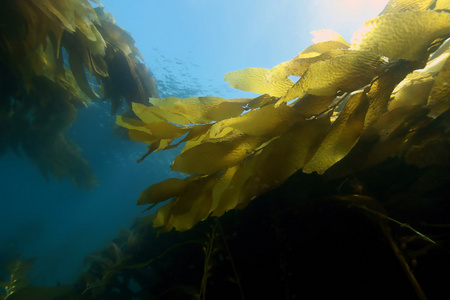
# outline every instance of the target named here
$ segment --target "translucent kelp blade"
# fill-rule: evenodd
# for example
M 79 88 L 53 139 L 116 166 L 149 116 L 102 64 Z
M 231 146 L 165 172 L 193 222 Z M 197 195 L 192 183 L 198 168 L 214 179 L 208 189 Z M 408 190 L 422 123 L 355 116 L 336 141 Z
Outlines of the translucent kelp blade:
M 212 203 L 212 192 L 216 179 L 214 175 L 197 178 L 188 182 L 188 183 L 184 188 L 183 193 L 180 195 L 173 201 L 158 210 L 157 216 L 154 222 L 154 227 L 164 226 L 161 231 L 168 231 L 174 228 L 177 230 L 182 231 L 190 229 L 197 223 L 205 219 L 209 215 Z
M 332 30 L 328 29 L 324 30 L 316 30 L 311 32 L 311 34 L 315 37 L 311 40 L 316 44 L 320 44 L 326 42 L 332 41 L 333 42 L 337 42 L 341 44 L 346 45 L 347 47 L 351 45 L 338 33 Z M 306 51 L 306 49 L 302 52 L 302 53 Z M 326 50 L 327 51 L 331 49 Z M 334 49 L 336 48 L 331 48 Z
M 310 94 L 322 96 L 333 96 L 343 92 L 349 92 L 362 87 L 367 84 L 378 74 L 383 70 L 382 66 L 385 61 L 380 57 L 373 53 L 365 51 L 336 50 L 331 51 L 339 51 L 342 55 L 311 64 L 300 80 L 281 98 L 280 102 L 286 102 L 306 94 Z
M 212 192 L 213 199 L 211 207 L 211 216 L 221 216 L 227 211 L 235 208 L 237 203 L 237 198 L 223 197 L 222 198 L 223 192 L 234 189 L 237 187 L 231 186 L 231 182 L 236 172 L 240 166 L 236 165 L 226 170 L 217 180 Z
M 147 106 L 143 104 L 133 102 L 132 105 L 133 112 L 144 122 L 147 123 L 165 121 L 180 125 L 189 124 L 189 120 L 184 116 L 171 113 L 159 107 L 155 106 Z
M 170 178 L 150 186 L 143 191 L 137 201 L 137 205 L 154 204 L 162 202 L 174 197 L 176 197 L 181 194 L 187 185 L 189 181 L 186 179 Z
M 434 10 L 450 10 L 450 1 L 448 0 L 437 0 L 435 6 Z
M 356 143 L 361 135 L 364 125 L 365 117 L 369 104 L 366 94 L 363 92 L 358 92 L 350 97 L 342 111 L 331 127 L 329 132 L 322 142 L 312 159 L 307 163 L 303 169 L 303 172 L 308 173 L 317 172 L 318 174 L 322 174 L 330 167 L 349 153 L 352 148 Z
M 255 197 L 276 187 L 285 181 L 289 176 L 302 169 L 311 158 L 319 146 L 330 126 L 330 121 L 327 115 L 321 118 L 309 120 L 302 120 L 292 125 L 289 130 L 278 138 L 274 139 L 254 155 L 236 172 L 235 178 L 229 186 L 240 187 L 240 191 L 234 193 L 237 203 L 237 207 L 242 208 L 246 206 Z M 230 197 L 231 195 L 224 193 L 223 197 L 223 201 L 231 201 L 224 197 Z
M 245 91 L 253 92 L 259 94 L 268 94 L 275 97 L 279 97 L 285 94 L 286 91 L 293 85 L 293 81 L 291 79 L 287 78 L 282 79 L 271 76 L 271 70 L 262 68 L 249 68 L 231 72 L 225 74 L 224 80 L 229 83 L 231 87 Z
M 244 111 L 244 106 L 252 99 L 242 99 L 230 100 L 219 97 L 191 97 L 183 99 L 174 97 L 161 98 L 163 99 L 150 98 L 150 102 L 156 107 L 149 107 L 149 110 L 173 123 L 172 118 L 179 116 L 183 117 L 188 120 L 188 122 L 182 123 L 178 120 L 174 123 L 178 124 L 203 124 L 221 120 L 238 116 Z
M 426 105 L 429 94 L 431 89 L 434 84 L 434 80 L 431 74 L 426 72 L 414 72 L 407 75 L 405 79 L 400 83 L 392 93 L 393 99 L 389 103 L 388 110 L 392 110 L 398 107 L 408 105 Z
M 378 15 L 382 15 L 392 13 L 397 13 L 410 10 L 418 10 L 418 11 L 427 9 L 437 0 L 390 0 L 386 5 L 382 12 Z
M 296 57 L 289 61 L 280 64 L 271 69 L 265 78 L 269 78 L 269 80 L 274 82 L 278 80 L 279 81 L 291 75 L 301 77 L 308 67 L 312 64 L 316 62 L 326 60 L 343 54 L 343 52 L 335 51 L 331 51 L 329 50 L 347 49 L 349 46 L 340 42 L 334 41 L 329 41 L 312 45 L 307 48 L 303 51 Z
M 289 126 L 302 117 L 295 109 L 286 105 L 282 105 L 276 108 L 272 105 L 268 105 L 251 111 L 238 117 L 225 120 L 214 126 L 223 128 L 230 127 L 246 134 L 254 136 L 271 136 L 269 137 L 277 136 L 287 129 Z
M 362 28 L 355 32 L 351 40 L 352 45 L 349 49 L 371 51 L 379 55 L 388 57 L 392 61 L 403 59 L 414 61 L 423 59 L 431 43 L 438 38 L 444 37 L 450 35 L 450 15 L 444 12 L 428 11 L 406 11 L 406 12 L 382 15 L 366 22 Z
M 427 100 L 427 105 L 430 110 L 430 116 L 436 117 L 450 108 L 450 58 L 447 58 L 445 63 L 439 73 L 435 78 L 435 82 Z
M 225 170 L 246 158 L 251 150 L 257 148 L 262 141 L 261 138 L 251 136 L 240 133 L 236 133 L 219 140 L 206 141 L 183 152 L 175 158 L 173 165 L 170 167 L 174 171 L 195 174 L 209 174 Z

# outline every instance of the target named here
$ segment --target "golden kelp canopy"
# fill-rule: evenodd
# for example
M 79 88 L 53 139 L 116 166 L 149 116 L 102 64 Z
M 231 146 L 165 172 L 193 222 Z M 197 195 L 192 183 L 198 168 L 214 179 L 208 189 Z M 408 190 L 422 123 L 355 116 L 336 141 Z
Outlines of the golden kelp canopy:
M 112 16 L 104 12 L 100 1 L 91 1 L 99 7 L 93 8 L 88 0 L 4 0 L 0 5 L 0 153 L 4 153 L 9 149 L 20 155 L 20 148 L 40 170 L 44 176 L 52 175 L 57 181 L 68 175 L 77 187 L 84 188 L 92 187 L 96 182 L 96 178 L 87 161 L 80 154 L 78 148 L 64 133 L 77 118 L 77 109 L 88 106 L 92 101 L 106 99 L 111 101 L 113 113 L 119 108 L 124 98 L 131 106 L 131 102 L 146 102 L 149 97 L 157 97 L 156 84 L 144 64 L 131 36 L 116 24 Z
M 369 21 L 354 34 L 351 45 L 336 34 L 309 47 L 292 60 L 269 69 L 250 68 L 225 74 L 225 79 L 231 86 L 263 95 L 254 99 L 240 100 L 212 98 L 161 99 L 153 102 L 154 106 L 133 105 L 134 111 L 142 121 L 118 117 L 116 123 L 127 128 L 132 139 L 149 144 L 149 152 L 172 148 L 186 141 L 183 151 L 173 160 L 172 170 L 190 175 L 183 179 L 171 178 L 151 186 L 142 192 L 137 204 L 155 204 L 171 200 L 158 210 L 154 225 L 165 231 L 173 229 L 186 230 L 209 216 L 219 216 L 231 209 L 244 207 L 257 196 L 276 187 L 297 171 L 338 178 L 372 166 L 394 156 L 419 167 L 441 164 L 448 165 L 450 158 L 448 151 L 442 151 L 449 143 L 450 105 L 449 48 L 444 41 L 450 37 L 450 14 L 444 10 L 432 10 L 435 4 L 422 1 L 391 1 L 382 15 Z M 290 74 L 301 77 L 296 83 L 289 80 Z M 178 143 L 173 144 L 175 137 L 182 137 Z M 220 113 L 220 118 L 210 117 Z

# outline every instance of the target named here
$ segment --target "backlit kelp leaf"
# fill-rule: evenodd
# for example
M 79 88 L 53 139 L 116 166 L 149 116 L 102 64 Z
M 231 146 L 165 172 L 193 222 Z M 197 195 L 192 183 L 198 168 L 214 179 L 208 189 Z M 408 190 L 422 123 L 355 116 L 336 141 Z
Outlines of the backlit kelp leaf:
M 272 105 L 267 105 L 258 109 L 250 111 L 237 117 L 225 120 L 215 125 L 215 126 L 220 128 L 231 127 L 243 133 L 254 136 L 277 136 L 290 127 L 288 126 L 302 117 L 295 109 L 286 105 L 280 105 L 279 107 L 275 107 Z
M 310 65 L 298 82 L 281 98 L 280 102 L 286 102 L 305 95 L 310 94 L 321 96 L 334 96 L 341 92 L 348 92 L 359 88 L 367 84 L 378 74 L 383 70 L 382 65 L 386 62 L 380 57 L 374 53 L 363 51 L 339 50 L 331 50 L 338 51 L 341 55 L 324 61 L 320 61 Z
M 360 50 L 371 51 L 379 55 L 388 57 L 392 62 L 399 59 L 414 60 L 420 60 L 424 58 L 431 43 L 435 40 L 450 35 L 450 15 L 444 12 L 428 11 L 407 11 L 405 12 L 382 15 L 366 22 L 362 28 L 355 32 L 351 40 L 351 50 Z
M 257 147 L 261 143 L 261 139 L 240 133 L 236 133 L 219 140 L 208 140 L 183 152 L 174 159 L 174 164 L 170 167 L 174 171 L 195 174 L 209 174 L 224 170 L 232 166 L 246 158 L 251 150 Z
M 382 12 L 378 15 L 382 15 L 392 13 L 397 13 L 406 11 L 411 10 L 424 10 L 429 8 L 436 0 L 390 0 L 386 5 Z
M 286 91 L 293 85 L 293 81 L 288 78 L 281 79 L 276 77 L 271 77 L 271 70 L 263 68 L 248 68 L 240 70 L 231 72 L 225 74 L 224 80 L 229 83 L 231 87 L 245 91 L 253 92 L 259 94 L 268 94 L 275 97 L 279 97 L 285 94 Z
M 270 102 L 274 102 L 277 98 L 269 95 L 268 94 L 264 94 L 249 101 L 247 105 L 247 108 L 252 109 L 258 108 L 270 103 Z
M 244 110 L 244 106 L 252 99 L 236 99 L 230 100 L 218 97 L 191 97 L 183 99 L 175 97 L 168 97 L 163 99 L 151 98 L 149 102 L 155 106 L 147 109 L 156 115 L 176 124 L 187 124 L 192 123 L 203 124 L 215 121 L 219 121 L 228 118 L 239 116 Z M 183 118 L 188 121 L 182 122 Z
M 434 10 L 450 10 L 450 1 L 448 0 L 437 0 L 435 6 Z
M 296 57 L 289 61 L 280 64 L 269 70 L 261 68 L 250 68 L 232 72 L 226 74 L 224 80 L 230 83 L 230 87 L 261 94 L 270 94 L 271 96 L 280 97 L 294 84 L 288 77 L 292 75 L 300 77 L 311 64 L 318 61 L 324 60 L 341 55 L 339 52 L 331 52 L 328 50 L 347 49 L 349 45 L 343 38 L 339 39 L 340 35 L 336 34 L 336 40 L 331 40 L 318 43 L 310 46 L 303 51 Z
M 368 89 L 367 95 L 370 103 L 365 122 L 365 128 L 366 128 L 375 121 L 388 110 L 388 103 L 392 97 L 392 93 L 395 88 L 405 77 L 408 73 L 417 68 L 417 62 L 399 61 L 398 62 L 390 63 L 383 73 L 375 78 L 374 79 Z
M 161 227 L 163 232 L 171 230 L 173 228 L 180 231 L 187 230 L 191 228 L 197 223 L 205 219 L 209 214 L 212 203 L 212 192 L 216 179 L 214 175 L 202 177 L 189 181 L 187 185 L 183 188 L 183 193 L 179 195 L 176 199 L 170 202 L 158 210 L 154 223 L 154 227 Z
M 240 167 L 237 165 L 228 169 L 218 178 L 216 183 L 213 189 L 212 194 L 211 216 L 221 216 L 227 211 L 236 207 L 238 198 L 234 197 L 222 197 L 223 193 L 231 189 L 235 189 L 237 187 L 231 186 L 231 182 L 236 172 Z
M 428 97 L 430 93 L 431 89 L 434 84 L 434 80 L 431 74 L 426 72 L 413 72 L 408 75 L 396 88 L 392 93 L 393 99 L 389 102 L 388 111 L 401 106 L 408 105 L 426 105 Z
M 436 117 L 445 111 L 450 108 L 450 60 L 446 54 L 440 55 L 445 58 L 445 62 L 439 72 L 434 81 L 434 85 L 431 90 L 429 96 L 427 100 L 427 105 L 430 110 L 430 116 Z
M 292 107 L 296 109 L 298 113 L 302 115 L 306 118 L 309 118 L 326 112 L 327 109 L 330 105 L 336 98 L 335 96 L 319 96 L 307 94 L 300 99 L 293 103 Z
M 232 196 L 237 197 L 237 208 L 244 208 L 254 198 L 280 185 L 293 174 L 303 168 L 317 150 L 319 146 L 330 126 L 330 121 L 328 116 L 324 116 L 320 118 L 309 120 L 301 120 L 290 127 L 288 131 L 279 137 L 274 139 L 260 150 L 259 150 L 245 162 L 237 172 L 229 186 L 240 187 L 240 190 L 235 192 L 231 195 L 225 192 L 223 196 L 227 198 Z
M 157 106 L 147 106 L 143 104 L 133 102 L 132 107 L 133 111 L 139 119 L 146 123 L 165 121 L 180 125 L 189 124 L 189 120 L 185 117 L 181 115 L 172 113 L 168 111 Z
M 185 188 L 190 181 L 187 179 L 170 178 L 165 180 L 158 183 L 152 185 L 145 189 L 140 195 L 137 201 L 137 205 L 152 204 L 160 203 L 169 199 L 177 196 L 182 193 Z
M 315 37 L 311 40 L 316 44 L 320 44 L 324 42 L 335 41 L 333 42 L 338 42 L 348 47 L 350 44 L 338 33 L 332 30 L 328 29 L 324 30 L 320 30 L 312 31 L 311 33 Z M 323 52 L 336 48 L 332 48 L 320 52 L 323 53 Z M 303 54 L 309 47 L 302 51 Z
M 318 174 L 322 174 L 330 167 L 345 156 L 357 142 L 361 134 L 364 127 L 365 116 L 369 105 L 366 93 L 364 92 L 358 92 L 349 98 L 344 108 L 330 128 L 329 132 L 322 142 L 312 159 L 307 163 L 303 169 L 303 172 L 308 173 L 317 172 Z

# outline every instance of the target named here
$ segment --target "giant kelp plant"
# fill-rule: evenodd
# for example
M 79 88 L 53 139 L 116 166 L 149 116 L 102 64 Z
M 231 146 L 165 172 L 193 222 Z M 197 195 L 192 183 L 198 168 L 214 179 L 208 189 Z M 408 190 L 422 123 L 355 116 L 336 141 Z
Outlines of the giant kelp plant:
M 124 98 L 128 102 L 144 102 L 149 97 L 157 97 L 156 85 L 130 35 L 116 24 L 111 14 L 105 13 L 99 1 L 91 1 L 98 6 L 94 9 L 88 0 L 8 0 L 1 3 L 0 20 L 0 153 L 4 153 L 9 149 L 18 154 L 22 152 L 36 165 L 45 177 L 51 175 L 58 180 L 66 176 L 71 178 L 75 186 L 82 188 L 89 188 L 96 184 L 96 178 L 87 161 L 81 156 L 77 145 L 65 136 L 65 132 L 76 119 L 77 109 L 88 106 L 93 101 L 104 99 L 111 101 L 113 114 L 118 110 Z
M 154 204 L 173 199 L 159 210 L 154 225 L 168 231 L 173 228 L 185 231 L 209 216 L 220 216 L 230 209 L 245 207 L 254 198 L 278 186 L 298 170 L 308 174 L 315 172 L 327 178 L 342 178 L 380 163 L 390 157 L 398 157 L 410 164 L 422 167 L 448 164 L 448 115 L 450 87 L 449 76 L 448 43 L 442 44 L 450 35 L 450 18 L 447 1 L 392 1 L 377 18 L 369 21 L 355 33 L 350 44 L 336 33 L 318 32 L 329 39 L 310 46 L 293 59 L 271 69 L 251 68 L 225 74 L 225 79 L 232 87 L 263 94 L 255 99 L 225 99 L 217 97 L 203 97 L 150 99 L 151 107 L 134 102 L 133 111 L 142 121 L 119 116 L 116 123 L 129 129 L 130 139 L 149 144 L 148 153 L 175 147 L 185 142 L 182 152 L 173 162 L 172 170 L 192 175 L 182 179 L 174 178 L 152 185 L 141 194 L 137 204 Z M 300 77 L 296 83 L 289 79 L 291 75 Z
M 102 250 L 87 257 L 89 268 L 73 287 L 31 287 L 26 285 L 25 271 L 32 261 L 13 261 L 9 265 L 10 280 L 3 283 L 10 299 L 55 299 L 333 299 L 339 297 L 350 299 L 449 299 L 450 237 L 450 168 L 450 84 L 450 42 L 450 2 L 436 0 L 391 0 L 379 16 L 366 22 L 354 35 L 350 43 L 332 31 L 315 32 L 320 41 L 302 51 L 298 56 L 271 69 L 251 68 L 225 74 L 225 79 L 233 87 L 262 94 L 254 99 L 225 99 L 218 97 L 150 98 L 150 103 L 132 103 L 132 110 L 139 119 L 117 116 L 117 124 L 128 129 L 130 139 L 149 144 L 147 151 L 139 161 L 147 158 L 152 152 L 183 146 L 182 152 L 173 160 L 172 170 L 186 175 L 152 185 L 141 193 L 138 204 L 154 206 L 166 202 L 156 213 L 139 219 Z

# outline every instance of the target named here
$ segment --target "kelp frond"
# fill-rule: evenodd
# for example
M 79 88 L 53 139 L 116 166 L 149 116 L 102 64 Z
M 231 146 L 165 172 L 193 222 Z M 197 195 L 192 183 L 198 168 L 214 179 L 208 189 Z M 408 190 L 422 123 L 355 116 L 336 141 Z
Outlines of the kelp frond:
M 135 104 L 132 108 L 141 121 L 117 117 L 117 124 L 127 128 L 132 139 L 150 144 L 149 149 L 154 151 L 172 148 L 174 139 L 184 134 L 185 147 L 173 162 L 172 170 L 191 175 L 184 179 L 169 179 L 151 186 L 141 193 L 138 204 L 154 204 L 172 199 L 158 211 L 153 225 L 167 231 L 171 229 L 186 230 L 209 216 L 219 216 L 231 209 L 244 207 L 255 197 L 281 184 L 295 172 L 316 173 L 330 177 L 339 177 L 374 165 L 394 156 L 404 159 L 407 163 L 419 166 L 438 164 L 448 160 L 448 154 L 438 150 L 448 144 L 449 96 L 449 47 L 436 50 L 450 35 L 450 15 L 444 10 L 424 10 L 432 4 L 423 3 L 409 6 L 408 1 L 399 1 L 406 5 L 395 6 L 398 1 L 391 1 L 384 12 L 364 25 L 348 43 L 335 33 L 304 50 L 296 57 L 271 69 L 250 68 L 225 74 L 225 79 L 233 87 L 263 95 L 252 100 L 239 101 L 216 98 L 189 98 L 185 99 L 167 98 L 152 101 L 152 107 Z M 296 83 L 288 79 L 290 75 L 300 76 Z
M 0 12 L 0 71 L 2 75 L 0 81 L 0 154 L 10 149 L 19 154 L 21 148 L 46 177 L 50 174 L 58 180 L 69 175 L 77 187 L 89 188 L 96 184 L 96 178 L 88 163 L 80 154 L 78 147 L 63 134 L 77 118 L 77 108 L 87 107 L 92 101 L 103 99 L 111 100 L 112 112 L 116 113 L 124 98 L 131 106 L 131 102 L 146 102 L 149 97 L 157 97 L 156 85 L 130 35 L 116 24 L 113 17 L 104 11 L 100 1 L 93 1 L 100 6 L 93 8 L 88 0 L 66 0 L 62 1 L 46 0 L 14 1 L 8 0 L 2 2 Z

